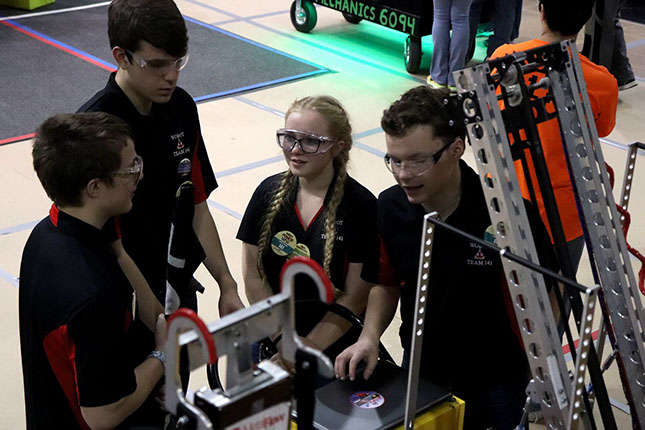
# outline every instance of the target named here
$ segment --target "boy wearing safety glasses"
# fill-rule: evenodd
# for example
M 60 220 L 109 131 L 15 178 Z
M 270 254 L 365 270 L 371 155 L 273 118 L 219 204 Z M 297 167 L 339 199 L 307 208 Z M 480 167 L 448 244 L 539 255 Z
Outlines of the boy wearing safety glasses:
M 21 261 L 19 300 L 20 333 L 27 429 L 48 429 L 125 428 L 129 416 L 141 406 L 163 375 L 163 366 L 166 323 L 162 315 L 155 316 L 152 326 L 154 333 L 154 351 L 142 359 L 134 358 L 129 345 L 129 327 L 132 320 L 132 287 L 118 264 L 109 240 L 102 229 L 109 220 L 130 210 L 137 185 L 143 174 L 143 163 L 134 150 L 132 130 L 124 121 L 105 113 L 60 114 L 46 120 L 38 130 L 33 147 L 33 165 L 43 187 L 53 202 L 49 215 L 34 228 L 26 244 Z
M 338 356 L 334 367 L 337 377 L 355 379 L 358 362 L 365 361 L 367 365 L 364 376 L 369 377 L 376 366 L 379 339 L 392 320 L 401 298 L 401 320 L 400 337 L 404 351 L 403 368 L 409 363 L 424 214 L 435 211 L 444 222 L 479 238 L 486 238 L 488 231 L 494 235 L 479 177 L 461 158 L 465 149 L 465 124 L 451 118 L 442 100 L 449 92 L 423 86 L 409 90 L 383 113 L 381 125 L 386 134 L 385 164 L 398 184 L 382 192 L 378 199 L 378 231 L 382 242 L 378 276 L 370 278 L 363 274 L 365 280 L 376 284 L 370 292 L 364 327 L 358 341 Z M 529 379 L 528 363 L 505 308 L 502 266 L 498 256 L 480 245 L 437 228 L 434 238 L 420 374 L 435 383 L 446 387 L 466 402 L 465 429 L 511 429 L 520 422 L 526 398 L 525 389 Z M 532 225 L 541 233 L 539 222 L 535 214 Z M 544 249 L 540 256 L 546 256 L 550 250 Z
M 185 21 L 173 0 L 113 0 L 109 6 L 108 19 L 108 34 L 114 58 L 118 65 L 118 70 L 110 76 L 106 87 L 80 108 L 80 111 L 104 111 L 115 115 L 126 121 L 134 129 L 136 150 L 146 162 L 146 176 L 141 182 L 133 201 L 133 210 L 119 219 L 121 239 L 116 241 L 116 247 L 126 251 L 119 253 L 122 267 L 138 267 L 159 302 L 164 303 L 166 294 L 166 273 L 171 225 L 178 187 L 188 179 L 193 183 L 195 208 L 192 226 L 205 254 L 204 264 L 220 287 L 219 312 L 222 316 L 244 307 L 237 292 L 237 285 L 230 272 L 224 256 L 218 232 L 206 202 L 207 198 L 217 185 L 202 136 L 196 104 L 187 92 L 177 86 L 179 74 L 188 62 L 188 36 Z M 196 309 L 197 303 L 195 291 L 202 287 L 193 279 L 185 293 L 179 292 L 180 305 Z M 153 338 L 142 328 L 142 355 Z M 199 265 L 186 262 L 187 267 Z M 149 306 L 159 306 L 156 301 Z

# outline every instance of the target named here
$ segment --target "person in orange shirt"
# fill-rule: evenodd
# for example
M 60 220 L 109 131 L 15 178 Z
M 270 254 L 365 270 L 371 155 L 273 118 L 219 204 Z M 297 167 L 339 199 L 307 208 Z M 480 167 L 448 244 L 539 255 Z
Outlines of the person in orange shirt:
M 584 246 L 583 232 L 563 149 L 557 119 L 555 118 L 537 125 L 538 130 L 565 237 L 573 271 L 577 270 Z M 569 0 L 564 2 L 556 0 L 539 0 L 538 5 L 542 29 L 540 38 L 533 39 L 522 43 L 503 45 L 496 50 L 490 58 L 498 58 L 516 52 L 525 51 L 552 43 L 576 39 L 579 32 L 591 16 L 594 2 L 590 0 Z M 585 57 L 580 55 L 581 64 L 598 135 L 604 137 L 610 134 L 615 125 L 618 94 L 618 88 L 616 80 L 605 67 L 594 64 Z M 553 241 L 553 235 L 547 219 L 543 200 L 538 188 L 532 161 L 527 153 L 529 168 L 541 216 Z M 523 196 L 529 198 L 528 186 L 520 162 L 516 161 L 515 165 Z M 526 75 L 527 82 L 531 75 Z

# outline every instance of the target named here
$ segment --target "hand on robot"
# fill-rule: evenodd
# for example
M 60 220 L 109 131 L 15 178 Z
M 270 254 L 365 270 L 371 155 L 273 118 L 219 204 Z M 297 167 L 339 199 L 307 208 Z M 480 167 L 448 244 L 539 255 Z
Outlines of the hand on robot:
M 292 374 L 294 374 L 296 370 L 295 364 L 285 359 L 281 354 L 280 342 L 278 345 L 278 352 L 271 357 L 271 361 L 284 369 L 288 371 Z M 317 350 L 322 350 L 319 346 L 311 340 L 305 337 L 299 336 L 299 339 L 304 345 Z
M 334 372 L 337 378 L 344 380 L 348 375 L 351 381 L 354 381 L 357 375 L 357 369 L 362 361 L 366 365 L 362 375 L 366 381 L 374 370 L 378 362 L 378 341 L 375 342 L 365 338 L 361 337 L 357 342 L 346 349 L 337 356 L 334 366 Z

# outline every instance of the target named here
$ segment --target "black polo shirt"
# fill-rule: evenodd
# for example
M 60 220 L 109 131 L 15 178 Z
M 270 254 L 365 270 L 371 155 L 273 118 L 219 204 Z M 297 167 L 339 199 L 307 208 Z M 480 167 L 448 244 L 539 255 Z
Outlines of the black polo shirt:
M 56 209 L 53 205 L 49 217 L 40 222 L 31 233 L 23 253 L 20 272 L 19 305 L 20 334 L 26 410 L 27 429 L 89 429 L 82 417 L 80 407 L 92 407 L 111 404 L 136 390 L 135 364 L 131 361 L 126 336 L 131 319 L 132 290 L 111 249 L 105 233 L 82 221 Z
M 144 159 L 144 176 L 137 187 L 131 211 L 119 218 L 120 232 L 125 249 L 137 265 L 160 301 L 164 303 L 166 284 L 166 267 L 170 229 L 177 189 L 186 180 L 177 174 L 178 165 L 185 157 L 192 161 L 191 179 L 195 186 L 195 204 L 204 202 L 217 185 L 202 136 L 196 104 L 186 91 L 177 86 L 167 104 L 153 104 L 151 115 L 141 115 L 115 81 L 115 73 L 112 73 L 105 88 L 99 92 L 80 108 L 78 112 L 103 111 L 121 118 L 133 128 L 135 135 L 135 151 Z
M 378 237 L 376 229 L 376 199 L 372 193 L 352 178 L 347 176 L 343 197 L 337 211 L 336 226 L 336 236 L 330 270 L 332 284 L 341 291 L 345 289 L 345 279 L 349 263 L 364 263 L 364 267 L 376 268 L 375 264 L 370 262 L 378 259 Z M 296 203 L 297 188 L 289 195 L 286 204 L 276 217 L 271 230 L 272 238 L 282 232 L 292 233 L 291 249 L 294 244 L 305 245 L 309 251 L 310 257 L 322 266 L 324 261 L 325 229 L 325 208 L 330 198 L 334 185 L 333 181 L 329 188 L 322 208 L 307 227 L 302 223 Z M 257 187 L 248 205 L 236 237 L 246 243 L 257 245 L 261 232 L 261 226 L 268 207 L 281 181 L 282 174 L 277 174 L 266 179 Z M 292 256 L 297 254 L 279 255 L 272 247 L 265 252 L 263 263 L 268 282 L 275 294 L 280 291 L 279 279 L 282 266 Z M 288 248 L 283 254 L 291 252 Z
M 503 288 L 503 269 L 498 254 L 468 240 L 437 227 L 435 231 L 430 273 L 421 373 L 435 382 L 452 387 L 455 392 L 473 387 L 520 380 L 526 376 L 527 362 L 526 357 L 514 332 L 506 309 Z M 378 227 L 382 242 L 379 275 L 377 279 L 362 275 L 366 280 L 392 286 L 401 286 L 401 321 L 400 336 L 404 349 L 410 350 L 411 338 L 423 225 L 423 218 L 426 213 L 422 205 L 410 203 L 404 191 L 398 185 L 381 192 L 378 201 Z M 464 161 L 460 161 L 462 193 L 459 205 L 445 222 L 482 239 L 491 223 L 478 175 Z M 542 248 L 541 256 L 552 251 Z

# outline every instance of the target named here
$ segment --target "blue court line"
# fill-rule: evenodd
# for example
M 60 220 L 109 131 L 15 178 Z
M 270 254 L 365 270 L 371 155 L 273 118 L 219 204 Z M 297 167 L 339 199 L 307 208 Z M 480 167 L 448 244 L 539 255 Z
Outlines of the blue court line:
M 5 280 L 9 283 L 17 288 L 18 288 L 19 285 L 18 278 L 17 278 L 13 276 L 9 273 L 0 268 L 0 278 Z
M 381 127 L 377 127 L 377 128 L 354 134 L 353 137 L 355 139 L 359 139 L 377 134 L 383 132 L 383 131 Z
M 243 20 L 246 21 L 272 16 L 290 13 L 289 9 L 288 10 L 280 11 L 270 12 L 262 14 L 246 17 L 244 18 L 240 17 L 229 19 L 229 20 L 211 23 L 211 25 L 217 26 L 229 24 L 239 22 Z
M 285 113 L 279 110 L 252 100 L 242 96 L 235 97 L 235 101 L 236 100 L 249 105 L 268 112 L 280 117 L 284 119 Z
M 645 39 L 640 39 L 640 40 L 632 42 L 626 44 L 626 48 L 629 49 L 640 46 L 645 44 Z
M 627 151 L 629 147 L 629 146 L 614 140 L 606 138 L 599 138 L 599 141 L 610 146 L 618 148 L 622 150 Z M 645 151 L 636 151 L 636 154 L 640 156 L 644 156 L 645 155 Z
M 352 61 L 378 69 L 394 75 L 421 83 L 427 83 L 424 79 L 417 78 L 409 74 L 370 62 L 366 60 L 359 59 L 350 54 L 346 54 L 336 50 L 292 35 L 272 28 L 268 26 L 261 24 L 240 16 L 236 15 L 215 7 L 196 0 L 186 0 L 189 2 L 203 7 L 238 20 L 243 21 L 270 32 L 302 43 L 328 52 Z
M 214 201 L 215 200 L 208 199 L 207 201 L 210 206 L 232 216 L 237 219 L 240 220 L 242 219 L 242 215 L 229 208 Z
M 380 158 L 383 158 L 385 155 L 385 153 L 377 149 L 359 142 L 354 142 L 354 145 L 359 148 Z
M 40 220 L 36 221 L 33 221 L 13 226 L 5 228 L 0 230 L 0 236 L 7 235 L 20 232 L 23 231 L 32 229 L 34 226 L 40 222 Z
M 185 15 L 185 20 L 197 24 L 239 40 L 272 52 L 300 62 L 320 69 L 324 69 L 323 67 L 317 64 L 278 50 L 243 37 L 222 29 L 186 16 Z
M 218 172 L 215 173 L 216 178 L 220 178 L 243 172 L 274 163 L 284 160 L 284 156 L 281 155 L 250 163 Z
M 332 71 L 328 69 L 318 69 L 318 70 L 282 78 L 242 87 L 202 96 L 194 97 L 193 99 L 196 103 L 207 100 L 247 91 L 263 88 L 271 85 L 275 85 L 312 76 L 314 75 L 328 73 Z
M 39 37 L 74 52 L 81 56 L 86 58 L 94 62 L 99 63 L 105 66 L 116 70 L 117 66 L 76 48 L 66 44 L 51 37 L 36 31 L 30 28 L 11 20 L 5 21 L 23 30 Z

